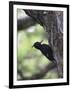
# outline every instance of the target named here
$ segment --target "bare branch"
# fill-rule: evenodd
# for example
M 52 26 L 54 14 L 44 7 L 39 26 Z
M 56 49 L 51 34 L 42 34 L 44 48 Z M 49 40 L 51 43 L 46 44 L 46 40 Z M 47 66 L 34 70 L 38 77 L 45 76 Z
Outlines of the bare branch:
M 28 28 L 29 27 L 34 25 L 35 24 L 37 23 L 34 21 L 35 20 L 30 17 L 22 17 L 24 18 L 17 19 L 17 27 L 18 31 L 24 29 Z

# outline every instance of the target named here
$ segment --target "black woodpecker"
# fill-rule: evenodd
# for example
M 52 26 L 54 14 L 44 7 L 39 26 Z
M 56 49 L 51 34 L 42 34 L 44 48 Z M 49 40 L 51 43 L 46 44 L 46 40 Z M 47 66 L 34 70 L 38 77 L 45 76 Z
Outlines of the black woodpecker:
M 60 77 L 58 67 L 57 61 L 54 59 L 53 52 L 52 48 L 48 45 L 46 44 L 42 44 L 43 40 L 40 42 L 35 42 L 33 46 L 31 47 L 34 47 L 42 52 L 43 55 L 56 65 L 57 69 L 58 77 Z
M 33 46 L 31 47 L 34 47 L 42 52 L 43 55 L 51 61 L 55 63 L 56 63 L 56 61 L 53 56 L 53 52 L 50 46 L 46 44 L 42 44 L 43 39 L 41 42 L 35 42 Z

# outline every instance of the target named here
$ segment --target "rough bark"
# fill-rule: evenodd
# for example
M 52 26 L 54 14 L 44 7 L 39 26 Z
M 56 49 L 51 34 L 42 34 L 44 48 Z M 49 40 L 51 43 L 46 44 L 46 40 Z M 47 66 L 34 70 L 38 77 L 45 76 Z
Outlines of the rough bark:
M 54 53 L 54 56 L 58 64 L 59 77 L 62 78 L 63 76 L 63 12 L 61 11 L 49 11 L 39 10 L 41 11 L 35 10 L 25 10 L 26 14 L 30 16 L 35 20 L 38 22 L 36 23 L 38 23 L 44 27 L 44 31 L 45 29 L 47 34 L 47 39 L 49 43 L 49 44 L 52 48 Z

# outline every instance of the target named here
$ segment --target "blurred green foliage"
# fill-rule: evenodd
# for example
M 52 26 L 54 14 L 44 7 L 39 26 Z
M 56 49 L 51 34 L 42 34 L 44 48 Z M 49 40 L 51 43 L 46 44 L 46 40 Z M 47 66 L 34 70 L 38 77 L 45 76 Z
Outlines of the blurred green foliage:
M 32 48 L 32 46 L 35 42 L 43 40 L 44 37 L 44 41 L 43 42 L 47 44 L 48 42 L 47 43 L 47 38 L 45 36 L 45 32 L 42 27 L 38 24 L 36 25 L 31 27 L 25 30 L 19 31 L 18 34 L 18 42 L 17 40 L 18 46 L 17 51 L 18 55 L 17 58 L 18 60 L 17 65 L 17 69 L 21 71 L 22 72 L 24 76 L 29 77 L 30 77 L 34 74 L 38 72 L 39 72 L 40 68 L 46 67 L 44 66 L 47 65 L 49 63 L 49 59 L 48 61 L 47 58 L 45 56 L 44 57 L 40 51 L 34 48 Z M 53 77 L 52 77 L 52 73 L 51 72 L 44 77 L 45 78 L 53 78 L 57 76 L 56 75 L 55 73 Z M 23 78 L 18 74 L 18 80 Z

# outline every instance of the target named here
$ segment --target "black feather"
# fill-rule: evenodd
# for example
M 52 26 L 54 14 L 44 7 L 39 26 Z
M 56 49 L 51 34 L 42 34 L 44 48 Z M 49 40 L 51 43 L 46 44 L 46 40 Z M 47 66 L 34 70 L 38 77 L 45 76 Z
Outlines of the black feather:
M 45 44 L 41 44 L 41 42 L 36 42 L 36 44 L 35 42 L 33 46 L 35 47 L 35 48 L 40 50 L 43 55 L 51 61 L 55 61 L 54 57 L 53 56 L 53 51 L 49 45 Z

